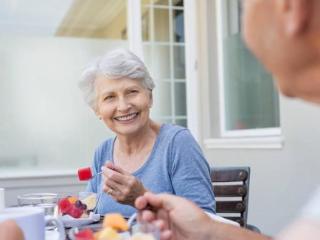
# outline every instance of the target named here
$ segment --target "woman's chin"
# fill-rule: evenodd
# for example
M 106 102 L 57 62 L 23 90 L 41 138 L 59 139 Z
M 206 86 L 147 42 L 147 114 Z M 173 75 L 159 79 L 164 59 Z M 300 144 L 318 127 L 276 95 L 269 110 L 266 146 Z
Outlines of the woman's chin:
M 123 136 L 127 135 L 128 136 L 136 134 L 136 133 L 139 132 L 139 128 L 140 129 L 138 125 L 136 124 L 120 124 L 122 125 L 118 125 L 117 129 L 115 129 L 116 134 L 125 135 Z

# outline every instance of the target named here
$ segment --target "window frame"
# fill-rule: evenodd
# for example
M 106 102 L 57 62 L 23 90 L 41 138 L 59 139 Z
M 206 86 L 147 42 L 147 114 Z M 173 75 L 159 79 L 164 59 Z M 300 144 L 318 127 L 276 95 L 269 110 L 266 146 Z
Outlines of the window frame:
M 189 27 L 187 32 L 185 28 L 185 67 L 186 71 L 185 75 L 186 93 L 186 108 L 187 112 L 186 116 L 188 128 L 196 140 L 200 142 L 200 114 L 199 110 L 200 102 L 197 61 L 197 22 L 196 20 L 197 16 L 196 12 L 197 6 L 197 0 L 191 0 L 189 1 L 184 1 L 184 6 L 180 9 L 184 9 L 184 25 Z M 144 60 L 143 51 L 142 27 L 141 14 L 141 1 L 132 0 L 128 0 L 128 32 L 129 48 L 140 57 Z M 179 120 L 181 116 L 176 115 L 173 107 L 174 118 Z M 169 21 L 172 29 L 172 20 Z M 168 117 L 165 116 L 160 119 L 165 119 Z M 181 8 L 176 6 L 175 9 L 179 9 Z M 161 5 L 156 7 L 161 9 Z M 179 45 L 179 43 L 174 43 L 174 45 Z M 173 66 L 171 66 L 171 71 L 173 71 Z M 174 97 L 174 92 L 170 94 Z M 168 8 L 172 8 L 171 4 Z M 169 0 L 170 5 L 172 0 Z M 170 14 L 170 19 L 173 17 Z
M 220 131 L 221 137 L 229 137 L 233 138 L 240 137 L 260 137 L 277 136 L 281 136 L 281 126 L 277 127 L 269 128 L 258 128 L 254 129 L 234 130 L 226 130 L 226 120 L 225 97 L 225 83 L 224 64 L 223 41 L 222 36 L 223 30 L 222 32 L 223 26 L 223 20 L 225 17 L 222 12 L 222 0 L 216 0 L 216 10 L 217 32 L 217 47 L 218 69 L 218 74 L 219 96 L 219 104 L 220 126 Z

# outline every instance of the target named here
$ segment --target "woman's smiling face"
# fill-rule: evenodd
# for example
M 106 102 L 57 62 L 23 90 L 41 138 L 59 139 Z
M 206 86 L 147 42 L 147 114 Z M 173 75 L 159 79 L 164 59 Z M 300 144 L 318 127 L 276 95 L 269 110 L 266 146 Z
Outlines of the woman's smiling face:
M 149 120 L 150 108 L 152 105 L 152 96 L 151 91 L 147 89 L 142 85 L 141 81 L 127 78 L 117 79 L 109 79 L 101 75 L 96 78 L 95 84 L 96 100 L 96 114 L 110 129 L 118 135 L 125 135 L 123 136 L 135 135 L 147 125 Z

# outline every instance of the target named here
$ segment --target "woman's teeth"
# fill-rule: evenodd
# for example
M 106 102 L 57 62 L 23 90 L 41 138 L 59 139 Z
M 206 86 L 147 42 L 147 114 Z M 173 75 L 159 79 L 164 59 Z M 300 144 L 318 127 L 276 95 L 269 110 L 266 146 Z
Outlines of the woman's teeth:
M 131 113 L 133 114 L 124 115 L 126 116 L 117 117 L 114 119 L 121 121 L 127 121 L 132 119 L 139 113 Z

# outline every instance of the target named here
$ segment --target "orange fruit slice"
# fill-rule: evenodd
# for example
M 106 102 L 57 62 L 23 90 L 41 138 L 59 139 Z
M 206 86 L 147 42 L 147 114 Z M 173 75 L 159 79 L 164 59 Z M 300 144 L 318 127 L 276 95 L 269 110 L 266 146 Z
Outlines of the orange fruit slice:
M 110 213 L 105 215 L 103 223 L 103 227 L 110 227 L 117 230 L 122 231 L 126 231 L 130 228 L 129 227 L 126 221 L 122 215 L 118 213 Z

